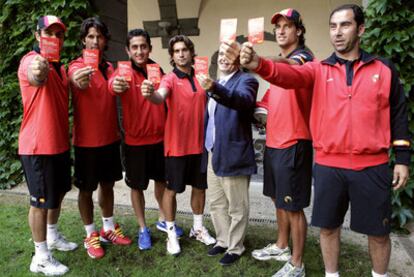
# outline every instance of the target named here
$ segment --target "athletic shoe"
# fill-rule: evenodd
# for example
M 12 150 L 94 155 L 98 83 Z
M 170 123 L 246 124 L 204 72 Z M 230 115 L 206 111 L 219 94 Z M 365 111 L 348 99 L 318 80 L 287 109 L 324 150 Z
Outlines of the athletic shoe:
M 228 249 L 220 246 L 214 246 L 213 248 L 209 249 L 209 251 L 207 253 L 208 256 L 215 256 L 219 254 L 225 253 L 227 250 Z
M 178 240 L 177 236 L 168 236 L 167 241 L 167 250 L 168 254 L 175 256 L 179 255 L 181 251 L 180 245 Z
M 289 246 L 284 249 L 277 247 L 276 243 L 273 244 L 268 244 L 266 247 L 252 251 L 252 255 L 255 259 L 263 261 L 274 259 L 278 261 L 288 261 L 291 257 Z
M 240 255 L 236 254 L 227 253 L 220 259 L 219 263 L 224 266 L 228 266 L 232 264 L 237 261 L 240 257 Z
M 146 227 L 143 229 L 145 230 L 139 231 L 138 236 L 138 248 L 141 250 L 146 250 L 151 249 L 152 245 L 151 241 L 150 230 Z
M 216 242 L 216 241 L 213 237 L 212 238 L 208 232 L 208 230 L 203 226 L 201 230 L 194 230 L 192 227 L 189 234 L 190 239 L 191 238 L 195 238 L 199 241 L 207 245 L 215 244 Z
M 119 225 L 115 223 L 115 230 L 109 230 L 105 232 L 102 227 L 100 234 L 100 240 L 105 243 L 111 243 L 117 245 L 130 245 L 132 241 L 131 240 L 131 239 L 123 234 L 121 229 Z
M 167 228 L 166 223 L 165 221 L 157 221 L 156 226 L 157 229 L 163 232 L 167 232 Z M 176 225 L 175 224 L 176 233 L 177 237 L 179 237 L 183 236 L 184 232 L 182 228 Z
M 272 276 L 273 277 L 305 277 L 305 268 L 303 264 L 302 265 L 301 267 L 295 267 L 289 260 L 279 271 Z
M 104 250 L 101 245 L 100 243 L 99 236 L 98 232 L 94 231 L 89 237 L 85 238 L 84 242 L 84 246 L 87 251 L 87 254 L 93 259 L 98 259 L 102 258 L 105 254 Z
M 46 275 L 47 276 L 57 276 L 62 275 L 69 271 L 69 268 L 53 258 L 52 255 L 49 255 L 45 258 L 38 258 L 34 255 L 31 262 L 30 267 L 30 271 L 34 273 L 42 273 Z
M 49 250 L 51 250 L 55 249 L 61 251 L 70 251 L 75 250 L 78 246 L 76 243 L 67 241 L 65 237 L 59 233 L 58 232 L 58 237 L 53 241 L 47 240 L 47 245 Z

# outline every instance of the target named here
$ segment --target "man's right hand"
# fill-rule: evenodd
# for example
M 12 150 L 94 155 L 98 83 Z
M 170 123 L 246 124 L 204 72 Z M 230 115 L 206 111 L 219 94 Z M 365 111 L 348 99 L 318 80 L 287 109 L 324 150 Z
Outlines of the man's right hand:
M 259 65 L 259 57 L 256 53 L 253 48 L 253 45 L 249 42 L 244 42 L 242 46 L 240 53 L 240 64 L 244 67 L 248 69 L 253 71 L 256 70 Z
M 152 82 L 148 80 L 144 80 L 141 85 L 141 92 L 144 98 L 149 99 L 153 95 L 154 91 L 154 87 Z
M 46 80 L 49 70 L 49 64 L 47 60 L 48 59 L 46 59 L 40 55 L 36 55 L 31 62 L 29 68 L 32 79 L 37 83 L 42 83 Z
M 239 57 L 240 53 L 240 46 L 238 42 L 234 41 L 224 41 L 220 44 L 219 51 L 219 52 L 223 52 L 225 56 L 229 61 L 229 62 L 233 64 Z
M 87 88 L 89 86 L 91 75 L 94 71 L 94 70 L 91 66 L 87 66 L 83 68 L 81 68 L 79 69 L 74 72 L 71 79 L 72 83 L 77 87 L 82 90 Z
M 113 88 L 113 91 L 116 93 L 122 93 L 129 89 L 129 85 L 128 81 L 126 81 L 124 77 L 116 76 L 115 76 L 112 84 Z

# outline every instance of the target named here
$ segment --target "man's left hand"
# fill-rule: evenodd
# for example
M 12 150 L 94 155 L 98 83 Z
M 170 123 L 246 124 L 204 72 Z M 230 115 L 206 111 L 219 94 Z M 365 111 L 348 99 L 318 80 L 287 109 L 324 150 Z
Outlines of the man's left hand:
M 405 186 L 408 180 L 409 176 L 409 168 L 407 165 L 397 164 L 396 164 L 394 168 L 393 174 L 393 178 L 392 185 L 394 190 L 397 190 Z

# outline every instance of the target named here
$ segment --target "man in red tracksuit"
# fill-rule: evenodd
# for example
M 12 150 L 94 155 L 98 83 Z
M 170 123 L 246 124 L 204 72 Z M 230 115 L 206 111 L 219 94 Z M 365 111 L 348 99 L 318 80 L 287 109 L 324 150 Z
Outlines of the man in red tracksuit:
M 277 221 L 277 241 L 261 249 L 256 249 L 251 253 L 254 258 L 260 260 L 267 260 L 272 259 L 287 262 L 274 276 L 284 276 L 289 273 L 296 277 L 305 276 L 305 268 L 303 258 L 307 229 L 307 222 L 303 209 L 309 206 L 310 202 L 312 179 L 312 143 L 308 124 L 311 106 L 312 94 L 302 89 L 285 89 L 272 84 L 257 106 L 268 110 L 266 126 L 266 146 L 264 154 L 264 167 L 263 194 L 271 198 L 275 204 Z M 299 11 L 289 8 L 273 14 L 271 21 L 275 25 L 274 34 L 281 53 L 277 59 L 289 64 L 302 65 L 313 60 L 313 54 L 305 45 L 305 35 L 306 30 Z M 292 238 L 292 253 L 289 247 L 289 238 Z
M 250 44 L 243 45 L 240 55 L 241 64 L 249 69 L 254 71 L 273 84 L 286 88 L 310 88 L 313 92 L 310 126 L 315 151 L 314 186 L 315 191 L 312 225 L 320 227 L 320 241 L 325 267 L 325 276 L 339 276 L 338 265 L 340 246 L 340 228 L 349 204 L 351 202 L 351 230 L 368 235 L 369 254 L 372 262 L 372 276 L 387 276 L 387 272 L 391 249 L 389 236 L 391 215 L 391 185 L 396 189 L 404 187 L 408 179 L 408 166 L 410 159 L 407 109 L 405 96 L 395 68 L 389 61 L 369 54 L 360 49 L 360 38 L 365 31 L 363 10 L 358 5 L 348 4 L 336 8 L 331 14 L 329 22 L 330 28 L 330 39 L 335 51 L 330 57 L 320 62 L 311 62 L 299 67 L 266 60 L 257 56 Z M 221 46 L 229 57 L 235 59 L 240 47 L 233 43 L 226 43 Z M 396 161 L 392 177 L 389 171 L 389 148 L 394 146 Z

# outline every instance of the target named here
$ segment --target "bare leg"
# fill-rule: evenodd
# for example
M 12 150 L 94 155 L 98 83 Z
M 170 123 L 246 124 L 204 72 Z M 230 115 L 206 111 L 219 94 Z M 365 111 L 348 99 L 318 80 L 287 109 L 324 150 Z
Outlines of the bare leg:
M 335 229 L 331 229 L 321 228 L 320 231 L 320 243 L 325 267 L 325 271 L 329 273 L 333 273 L 338 272 L 338 264 L 340 248 L 340 229 L 339 227 Z
M 163 205 L 165 216 L 166 221 L 175 221 L 176 211 L 176 204 L 177 206 L 176 199 L 176 192 L 167 188 L 166 188 L 164 192 L 163 199 Z
M 369 252 L 374 272 L 380 274 L 385 274 L 388 270 L 388 264 L 390 259 L 391 249 L 391 244 L 390 240 L 389 235 L 384 236 L 368 236 L 368 242 Z
M 163 206 L 163 201 L 162 201 L 164 193 L 166 187 L 166 183 L 164 182 L 159 182 L 155 181 L 154 184 L 155 184 L 154 191 L 154 195 L 158 204 L 159 208 L 159 219 L 162 221 L 166 220 L 165 219 L 165 214 Z
M 191 198 L 191 206 L 193 213 L 194 214 L 198 215 L 203 214 L 205 205 L 205 189 L 198 189 L 193 187 L 192 189 Z
M 46 230 L 47 218 L 48 210 L 46 209 L 30 206 L 29 210 L 28 219 L 30 228 L 32 233 L 32 237 L 34 242 L 42 242 L 46 240 Z
M 289 218 L 289 222 L 291 231 L 292 245 L 292 256 L 291 263 L 297 267 L 301 267 L 305 244 L 306 239 L 307 227 L 306 217 L 305 216 L 303 210 L 299 211 L 294 211 L 296 212 L 286 211 Z
M 102 212 L 102 216 L 105 217 L 111 217 L 113 216 L 114 204 L 114 192 L 113 190 L 114 182 L 101 182 L 101 183 L 98 190 L 98 202 Z
M 136 189 L 131 189 L 131 200 L 132 204 L 137 220 L 138 223 L 141 228 L 143 228 L 146 226 L 145 219 L 145 211 L 144 213 L 145 207 L 145 198 L 142 190 Z
M 78 201 L 78 205 L 80 213 L 80 215 L 84 225 L 89 225 L 93 223 L 93 213 L 94 205 L 92 200 L 92 196 L 93 192 L 91 191 L 87 191 L 79 190 Z
M 288 213 L 286 210 L 276 208 L 276 212 L 277 218 L 278 231 L 277 233 L 278 235 L 276 243 L 277 246 L 282 249 L 286 248 L 288 245 L 289 240 L 290 228 Z

